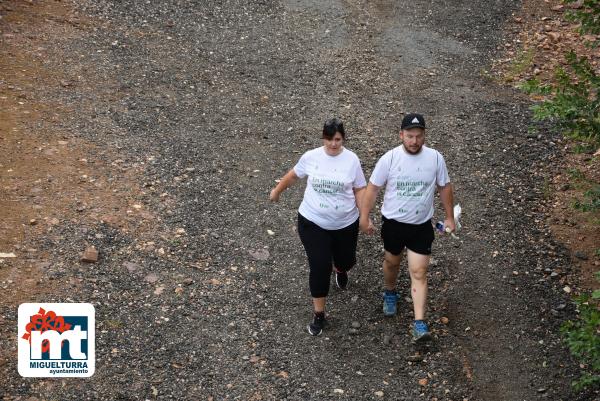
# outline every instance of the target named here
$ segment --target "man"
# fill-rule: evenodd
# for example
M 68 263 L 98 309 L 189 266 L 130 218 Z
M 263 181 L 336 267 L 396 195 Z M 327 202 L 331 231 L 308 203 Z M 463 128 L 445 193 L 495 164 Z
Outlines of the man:
M 369 222 L 369 214 L 374 205 L 379 189 L 385 185 L 385 191 L 382 209 L 382 222 L 381 234 L 383 239 L 385 252 L 383 267 L 385 288 L 383 310 L 385 316 L 392 316 L 396 314 L 397 295 L 396 287 L 402 250 L 407 247 L 407 259 L 411 282 L 411 294 L 413 302 L 414 314 L 413 339 L 418 342 L 432 339 L 425 319 L 427 292 L 427 270 L 429 263 L 434 235 L 431 219 L 434 213 L 434 200 L 435 188 L 439 191 L 445 213 L 444 228 L 447 233 L 455 230 L 453 210 L 453 192 L 444 159 L 439 152 L 424 145 L 425 139 L 425 120 L 421 114 L 408 114 L 403 118 L 400 135 L 402 145 L 387 152 L 377 163 L 370 178 L 360 209 L 360 229 L 370 234 L 374 231 Z

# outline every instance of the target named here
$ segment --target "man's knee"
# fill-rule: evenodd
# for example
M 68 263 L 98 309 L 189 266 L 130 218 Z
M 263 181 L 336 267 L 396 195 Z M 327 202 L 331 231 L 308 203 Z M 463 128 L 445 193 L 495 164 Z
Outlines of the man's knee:
M 400 265 L 401 259 L 401 255 L 394 255 L 388 252 L 385 252 L 384 259 L 384 261 L 386 265 L 386 267 L 394 269 L 398 269 Z
M 415 280 L 421 281 L 426 279 L 427 277 L 427 266 L 422 266 L 414 268 L 409 268 L 410 273 L 411 277 Z
M 430 256 L 416 253 L 409 250 L 407 253 L 408 265 L 409 271 L 412 277 L 418 280 L 421 280 L 426 278 L 428 266 L 429 266 Z
M 411 254 L 408 260 L 408 267 L 411 277 L 415 280 L 421 281 L 426 280 L 427 276 L 427 272 L 429 263 L 429 257 L 422 255 Z

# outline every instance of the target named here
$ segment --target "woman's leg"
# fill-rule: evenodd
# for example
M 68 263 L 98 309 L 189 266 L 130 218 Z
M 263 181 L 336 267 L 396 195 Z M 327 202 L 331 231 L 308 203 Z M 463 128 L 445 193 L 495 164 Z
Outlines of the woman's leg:
M 316 313 L 323 312 L 325 311 L 326 297 L 321 297 L 317 298 L 313 297 L 312 300 L 313 300 L 313 304 L 314 312 Z
M 356 255 L 359 226 L 358 220 L 349 226 L 339 230 L 334 230 L 330 231 L 332 239 L 331 243 L 334 265 L 338 272 L 348 272 L 356 263 Z
M 339 230 L 334 230 L 330 232 L 332 236 L 332 249 L 334 265 L 336 273 L 335 277 L 337 286 L 343 290 L 347 288 L 348 282 L 348 272 L 356 263 L 356 252 L 359 226 L 358 221 L 349 226 Z
M 306 327 L 310 335 L 317 336 L 321 334 L 325 324 L 325 312 L 326 297 L 328 294 L 330 277 L 332 268 L 331 239 L 329 232 L 321 228 L 303 217 L 299 213 L 298 220 L 298 232 L 305 249 L 309 263 L 309 285 L 311 294 L 313 301 L 314 314 L 312 320 Z
M 299 215 L 298 220 L 298 232 L 306 252 L 309 264 L 309 286 L 311 295 L 313 298 L 313 305 L 316 312 L 322 312 L 325 308 L 325 300 L 329 290 L 330 278 L 332 267 L 331 238 L 328 231 L 323 229 L 310 221 Z

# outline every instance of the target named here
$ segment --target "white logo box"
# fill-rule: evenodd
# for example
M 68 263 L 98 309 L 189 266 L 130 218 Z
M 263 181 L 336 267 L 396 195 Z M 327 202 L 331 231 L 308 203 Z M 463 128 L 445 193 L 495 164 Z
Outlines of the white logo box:
M 24 303 L 18 307 L 18 370 L 20 375 L 24 377 L 89 377 L 93 375 L 95 370 L 95 310 L 93 305 L 88 303 Z M 46 353 L 42 353 L 42 345 L 46 340 L 49 344 L 49 348 Z M 34 322 L 28 331 L 27 326 L 32 321 L 31 317 L 35 315 Z M 68 344 L 68 348 L 63 349 L 61 345 L 65 340 Z M 34 328 L 48 327 L 48 330 L 43 332 Z M 87 353 L 84 345 L 87 340 Z M 65 324 L 71 324 L 67 330 Z

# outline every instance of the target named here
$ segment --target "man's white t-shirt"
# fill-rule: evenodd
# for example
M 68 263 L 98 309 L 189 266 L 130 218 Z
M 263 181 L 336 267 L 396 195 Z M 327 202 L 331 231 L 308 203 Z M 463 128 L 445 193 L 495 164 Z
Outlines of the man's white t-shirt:
M 436 186 L 442 187 L 450 182 L 445 162 L 443 156 L 436 150 L 423 146 L 418 154 L 409 154 L 402 145 L 389 151 L 380 158 L 375 167 L 370 178 L 370 182 L 379 187 L 386 185 L 382 209 L 382 213 L 386 218 L 409 224 L 421 224 L 431 219 L 434 213 L 434 198 Z
M 359 213 L 356 203 L 353 189 L 366 187 L 366 180 L 359 159 L 355 153 L 345 148 L 337 156 L 331 156 L 326 153 L 324 146 L 305 152 L 294 167 L 295 174 L 300 178 L 308 177 L 303 200 L 299 208 L 299 214 L 326 230 L 336 230 L 349 226 L 357 220 Z

